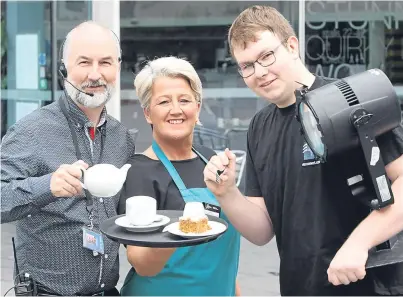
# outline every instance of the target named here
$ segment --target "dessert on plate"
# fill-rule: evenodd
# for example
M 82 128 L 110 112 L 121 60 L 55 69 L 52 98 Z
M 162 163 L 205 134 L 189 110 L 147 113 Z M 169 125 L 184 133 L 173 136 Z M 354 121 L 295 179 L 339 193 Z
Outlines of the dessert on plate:
M 205 214 L 203 204 L 200 202 L 189 202 L 185 204 L 183 216 L 179 218 L 179 228 L 181 232 L 186 233 L 203 233 L 207 231 L 212 230 L 208 223 L 208 218 Z

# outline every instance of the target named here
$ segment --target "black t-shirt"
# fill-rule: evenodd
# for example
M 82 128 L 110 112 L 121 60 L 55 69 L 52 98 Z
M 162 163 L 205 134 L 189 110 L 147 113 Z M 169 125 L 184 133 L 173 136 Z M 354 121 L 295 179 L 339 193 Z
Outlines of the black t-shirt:
M 125 205 L 126 199 L 133 196 L 144 195 L 152 197 L 157 200 L 157 206 L 158 210 L 184 210 L 185 203 L 177 187 L 165 167 L 160 160 L 154 160 L 142 154 L 136 154 L 128 163 L 132 165 L 128 172 L 125 184 L 122 190 L 118 213 L 125 214 Z M 177 161 L 171 161 L 187 188 L 206 188 L 204 180 L 203 171 L 206 165 L 201 158 L 198 156 L 192 159 Z M 208 147 L 194 145 L 195 149 L 208 160 L 216 153 Z
M 342 295 L 403 293 L 403 265 L 399 264 L 380 268 L 368 269 L 366 279 L 347 286 L 334 286 L 328 282 L 327 269 L 335 254 L 358 224 L 369 214 L 369 209 L 356 199 L 351 193 L 346 180 L 366 170 L 366 166 L 361 148 L 350 151 L 348 161 L 339 156 L 331 157 L 325 164 L 316 162 L 300 131 L 300 125 L 296 119 L 296 104 L 281 109 L 271 104 L 256 114 L 250 124 L 247 139 L 248 150 L 246 168 L 246 196 L 263 197 L 274 227 L 280 258 L 280 287 L 282 295 Z M 385 165 L 403 155 L 403 126 L 377 138 Z M 311 89 L 312 90 L 333 81 L 328 79 L 317 77 Z

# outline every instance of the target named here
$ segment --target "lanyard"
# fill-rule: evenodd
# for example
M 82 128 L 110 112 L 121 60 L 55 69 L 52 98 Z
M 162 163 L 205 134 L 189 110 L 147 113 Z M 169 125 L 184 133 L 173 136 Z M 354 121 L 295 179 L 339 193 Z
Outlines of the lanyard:
M 77 136 L 75 128 L 69 117 L 67 109 L 64 101 L 62 97 L 59 100 L 59 104 L 64 115 L 66 117 L 71 134 L 73 142 L 75 149 L 77 160 L 82 160 L 81 153 L 79 148 Z M 84 191 L 85 196 L 86 200 L 86 209 L 89 216 L 90 223 L 89 228 L 92 229 L 93 227 L 93 199 L 91 194 L 87 189 L 83 189 Z M 103 155 L 105 137 L 104 132 L 104 128 L 102 128 L 101 131 L 101 142 L 100 155 L 97 163 L 94 164 L 98 164 L 101 162 Z

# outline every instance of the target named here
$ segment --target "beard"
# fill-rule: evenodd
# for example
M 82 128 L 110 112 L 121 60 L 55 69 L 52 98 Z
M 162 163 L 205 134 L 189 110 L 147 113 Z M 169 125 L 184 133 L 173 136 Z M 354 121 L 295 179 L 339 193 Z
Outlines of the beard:
M 96 108 L 105 105 L 112 97 L 115 92 L 115 88 L 113 85 L 109 84 L 102 80 L 100 80 L 93 82 L 86 82 L 78 87 L 80 90 L 84 90 L 87 87 L 98 87 L 102 86 L 106 89 L 102 92 L 94 92 L 92 97 L 84 93 L 79 91 L 69 84 L 65 82 L 65 89 L 68 95 L 73 101 L 82 105 L 89 108 Z

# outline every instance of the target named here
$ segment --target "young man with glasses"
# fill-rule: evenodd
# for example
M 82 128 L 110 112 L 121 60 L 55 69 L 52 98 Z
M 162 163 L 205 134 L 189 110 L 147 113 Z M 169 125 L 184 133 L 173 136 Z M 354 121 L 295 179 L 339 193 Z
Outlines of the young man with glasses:
M 386 171 L 391 181 L 395 200 L 394 204 L 379 211 L 374 211 L 368 215 L 369 210 L 353 197 L 347 183 L 347 179 L 366 169 L 362 158 L 362 153 L 359 149 L 350 152 L 348 163 L 342 156 L 331 157 L 326 163 L 317 162 L 300 132 L 300 126 L 296 119 L 296 90 L 305 84 L 311 91 L 332 81 L 311 74 L 302 62 L 299 55 L 299 43 L 289 22 L 274 8 L 263 6 L 254 6 L 243 11 L 233 23 L 229 32 L 229 42 L 232 54 L 239 66 L 239 72 L 248 87 L 261 97 L 272 103 L 257 113 L 251 121 L 247 137 L 246 198 L 240 193 L 235 184 L 235 155 L 227 149 L 224 154 L 213 156 L 204 171 L 205 180 L 209 189 L 214 193 L 231 222 L 248 240 L 258 245 L 266 245 L 275 235 L 280 257 L 280 289 L 282 295 L 403 295 L 403 270 L 400 264 L 365 270 L 369 249 L 385 241 L 403 229 L 403 128 L 399 127 L 377 139 L 386 167 Z M 217 180 L 217 170 L 224 171 Z

